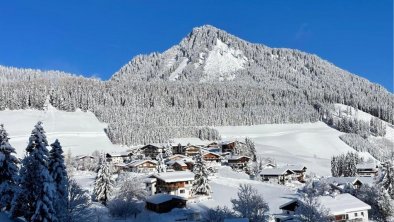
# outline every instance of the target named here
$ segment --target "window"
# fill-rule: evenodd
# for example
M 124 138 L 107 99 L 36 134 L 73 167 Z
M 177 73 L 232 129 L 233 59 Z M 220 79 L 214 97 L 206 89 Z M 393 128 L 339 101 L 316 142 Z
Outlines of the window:
M 180 190 L 180 193 L 183 193 L 181 194 L 185 193 L 185 190 L 181 189 L 183 190 Z
M 354 213 L 354 216 L 357 217 L 358 215 L 358 213 Z
M 364 212 L 361 212 L 361 216 L 365 217 L 364 216 Z

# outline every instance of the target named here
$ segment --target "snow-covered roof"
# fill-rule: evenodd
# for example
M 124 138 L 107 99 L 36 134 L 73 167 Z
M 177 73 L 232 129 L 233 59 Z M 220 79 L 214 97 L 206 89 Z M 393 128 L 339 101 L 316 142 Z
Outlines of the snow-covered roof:
M 151 144 L 147 144 L 140 148 L 141 149 L 143 149 L 148 146 L 152 146 L 156 147 L 161 148 L 165 147 L 165 144 L 159 143 L 149 143 Z
M 194 180 L 194 173 L 185 171 L 177 171 L 175 172 L 170 172 L 155 174 L 151 176 L 154 177 L 155 177 L 167 183 L 177 182 L 184 181 L 189 181 Z
M 128 164 L 129 167 L 134 167 L 138 166 L 147 162 L 149 162 L 153 164 L 157 164 L 157 161 L 151 160 L 138 160 L 134 161 Z
M 202 149 L 202 151 L 203 155 L 210 154 L 220 157 L 221 155 L 219 153 L 213 152 L 206 150 Z
M 146 199 L 146 203 L 147 202 L 155 204 L 158 204 L 163 203 L 169 201 L 173 199 L 187 200 L 186 198 L 174 195 L 167 194 L 163 193 L 159 193 L 151 196 Z
M 359 169 L 372 169 L 377 168 L 377 164 L 373 163 L 360 163 L 356 165 L 356 168 Z
M 260 171 L 260 175 L 282 175 L 286 173 L 287 171 L 291 171 L 289 172 L 294 173 L 293 171 L 287 168 L 265 168 Z
M 329 177 L 324 179 L 324 181 L 326 181 L 328 183 L 340 185 L 347 184 L 353 184 L 357 181 L 359 181 L 363 184 L 369 184 L 369 185 L 373 184 L 374 180 L 372 177 Z
M 298 165 L 288 165 L 285 167 L 293 171 L 302 171 L 305 167 L 306 169 L 306 166 L 297 164 Z
M 346 193 L 342 193 L 344 194 L 338 194 L 334 197 L 330 196 L 319 196 L 317 200 L 324 208 L 327 208 L 332 215 L 336 215 L 345 214 L 349 212 L 368 210 L 372 208 L 367 204 L 355 197 L 350 194 Z
M 231 160 L 237 160 L 242 158 L 243 157 L 250 159 L 250 157 L 244 156 L 238 156 L 234 155 L 229 157 L 226 159 Z
M 76 156 L 75 159 L 80 159 L 78 160 L 87 158 L 94 159 L 94 157 L 89 155 L 79 155 L 81 156 Z
M 212 141 L 204 141 L 198 138 L 193 138 L 193 137 L 191 138 L 177 138 L 171 139 L 170 144 L 174 146 L 178 146 L 176 145 L 181 144 L 181 146 L 187 146 L 188 144 L 193 145 L 201 145 L 203 146 L 208 144 Z
M 176 154 L 174 155 L 173 155 L 167 158 L 167 159 L 171 159 L 170 160 L 178 158 L 181 159 L 187 158 L 187 156 L 180 154 Z
M 188 165 L 183 161 L 181 160 L 176 160 L 178 161 L 174 161 L 171 165 L 172 165 L 176 163 L 183 167 Z

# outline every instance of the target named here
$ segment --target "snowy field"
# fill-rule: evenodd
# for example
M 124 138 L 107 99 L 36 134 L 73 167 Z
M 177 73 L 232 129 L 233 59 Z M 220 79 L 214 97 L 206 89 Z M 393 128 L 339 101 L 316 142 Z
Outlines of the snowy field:
M 354 151 L 354 149 L 345 144 L 339 137 L 342 133 L 332 128 L 321 122 L 316 123 L 294 124 L 271 124 L 248 126 L 234 126 L 216 127 L 220 133 L 223 140 L 239 139 L 241 140 L 246 137 L 252 138 L 255 143 L 258 155 L 262 157 L 273 158 L 277 161 L 277 164 L 301 164 L 307 166 L 308 171 L 320 176 L 330 176 L 330 158 L 334 155 L 336 155 L 350 151 Z
M 106 124 L 99 122 L 93 113 L 89 112 L 85 112 L 78 110 L 74 112 L 67 112 L 58 110 L 49 105 L 47 110 L 11 110 L 0 111 L 0 123 L 3 123 L 11 139 L 10 144 L 16 148 L 18 157 L 23 157 L 25 153 L 25 149 L 28 143 L 30 134 L 35 125 L 38 121 L 42 121 L 48 139 L 48 143 L 52 143 L 55 139 L 59 139 L 64 151 L 71 149 L 73 156 L 91 154 L 94 150 L 113 151 L 116 149 L 120 150 L 120 147 L 112 144 L 105 133 Z

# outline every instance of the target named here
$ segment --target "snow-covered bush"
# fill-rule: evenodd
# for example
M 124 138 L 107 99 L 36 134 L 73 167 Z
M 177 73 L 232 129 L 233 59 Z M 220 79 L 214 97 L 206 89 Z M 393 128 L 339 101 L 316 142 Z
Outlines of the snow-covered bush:
M 209 222 L 223 222 L 225 218 L 226 219 L 230 219 L 237 218 L 237 216 L 234 211 L 225 206 L 223 207 L 217 206 L 216 208 L 207 210 L 207 211 L 204 217 L 204 221 Z
M 268 215 L 269 207 L 268 205 L 260 194 L 258 194 L 257 190 L 248 184 L 240 184 L 239 189 L 237 195 L 238 199 L 230 199 L 233 205 L 233 209 L 240 217 L 244 218 L 248 218 L 252 222 L 257 222 L 264 221 L 268 220 Z
M 133 200 L 128 200 L 120 198 L 116 198 L 108 202 L 107 206 L 109 210 L 110 215 L 113 217 L 117 218 L 121 217 L 122 218 L 126 218 L 132 216 L 137 217 L 135 216 L 141 212 L 140 208 L 140 204 L 137 201 Z
M 83 190 L 79 185 L 74 179 L 69 179 L 68 182 L 67 190 L 68 196 L 67 208 L 68 218 L 67 222 L 71 222 L 88 221 L 92 218 L 92 213 L 90 209 L 89 208 L 91 205 L 91 201 L 90 196 L 87 190 Z

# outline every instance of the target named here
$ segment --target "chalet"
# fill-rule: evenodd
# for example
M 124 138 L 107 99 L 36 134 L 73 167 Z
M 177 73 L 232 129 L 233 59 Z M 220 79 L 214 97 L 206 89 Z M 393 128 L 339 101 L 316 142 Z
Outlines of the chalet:
M 158 154 L 163 152 L 163 150 L 164 146 L 160 144 L 149 144 L 140 148 L 140 149 L 145 156 L 146 157 L 148 157 L 154 160 L 155 160 Z
M 185 152 L 184 152 L 186 156 L 191 157 L 193 157 L 199 154 L 201 147 L 193 145 L 192 145 L 185 147 Z
M 157 168 L 157 161 L 151 160 L 137 160 L 127 164 L 129 171 L 139 173 L 144 173 L 155 172 Z
M 301 182 L 305 182 L 305 174 L 307 169 L 308 168 L 302 165 L 288 165 L 285 167 L 294 172 L 293 177 L 293 179 L 297 180 Z
M 285 184 L 292 179 L 292 175 L 294 175 L 294 172 L 291 170 L 287 168 L 267 168 L 261 170 L 260 174 L 262 181 L 268 182 L 272 182 L 280 184 Z
M 214 162 L 220 162 L 221 158 L 221 155 L 217 153 L 205 151 L 203 151 L 203 158 L 205 161 Z
M 363 177 L 375 177 L 378 173 L 378 166 L 374 163 L 361 163 L 356 165 L 357 173 L 358 176 Z
M 114 164 L 123 163 L 129 161 L 133 155 L 133 153 L 131 152 L 123 152 L 121 153 L 106 153 L 105 158 L 106 156 L 106 161 Z
M 373 178 L 369 177 L 330 177 L 323 179 L 323 181 L 329 184 L 335 189 L 341 191 L 347 186 L 349 185 L 356 189 L 358 189 L 364 185 L 372 185 L 374 181 L 373 182 Z
M 176 138 L 170 140 L 170 144 L 172 148 L 173 153 L 176 154 L 185 154 L 185 148 L 192 145 L 199 147 L 205 146 L 208 143 L 198 138 Z
M 208 148 L 210 148 L 215 149 L 215 148 L 219 149 L 220 148 L 220 144 L 217 142 L 211 142 L 213 143 L 209 143 L 209 144 L 205 146 Z
M 94 159 L 96 159 L 92 156 L 87 155 L 83 155 L 81 156 L 77 156 L 76 155 L 75 160 L 77 163 L 77 169 L 80 170 L 86 170 L 90 168 L 94 163 Z
M 235 150 L 236 146 L 246 146 L 246 144 L 242 142 L 236 140 L 234 141 L 225 141 L 221 143 L 221 148 L 223 153 L 228 152 L 233 153 L 231 154 L 236 154 Z
M 176 160 L 178 161 L 172 161 L 171 165 L 170 165 L 172 168 L 173 169 L 176 171 L 183 171 L 188 170 L 188 166 L 185 162 L 181 160 Z
M 177 154 L 167 157 L 168 162 L 169 161 L 173 160 L 173 161 L 185 159 L 187 158 L 187 156 L 179 154 Z
M 229 166 L 235 169 L 243 169 L 249 162 L 251 158 L 246 156 L 231 156 L 227 158 Z
M 171 211 L 172 209 L 177 208 L 185 208 L 186 206 L 187 199 L 183 197 L 167 194 L 163 193 L 159 193 L 151 196 L 146 199 L 146 209 L 153 211 L 157 213 L 166 213 Z
M 175 172 L 170 172 L 151 175 L 149 178 L 144 181 L 146 185 L 147 190 L 151 195 L 159 193 L 165 193 L 173 195 L 177 195 L 182 197 L 189 198 L 191 195 L 191 191 L 192 183 L 194 180 L 194 174 L 190 172 L 186 171 L 177 171 Z
M 328 210 L 329 213 L 332 218 L 332 221 L 336 221 L 340 222 L 347 221 L 356 221 L 365 222 L 369 221 L 368 218 L 368 212 L 371 208 L 370 206 L 357 198 L 347 193 L 342 194 L 338 194 L 335 196 L 320 196 L 316 199 L 322 207 Z M 299 200 L 293 200 L 278 207 L 282 210 L 282 214 L 274 216 L 278 222 L 284 221 L 288 221 L 290 218 L 294 217 L 294 213 L 297 207 L 303 203 Z

